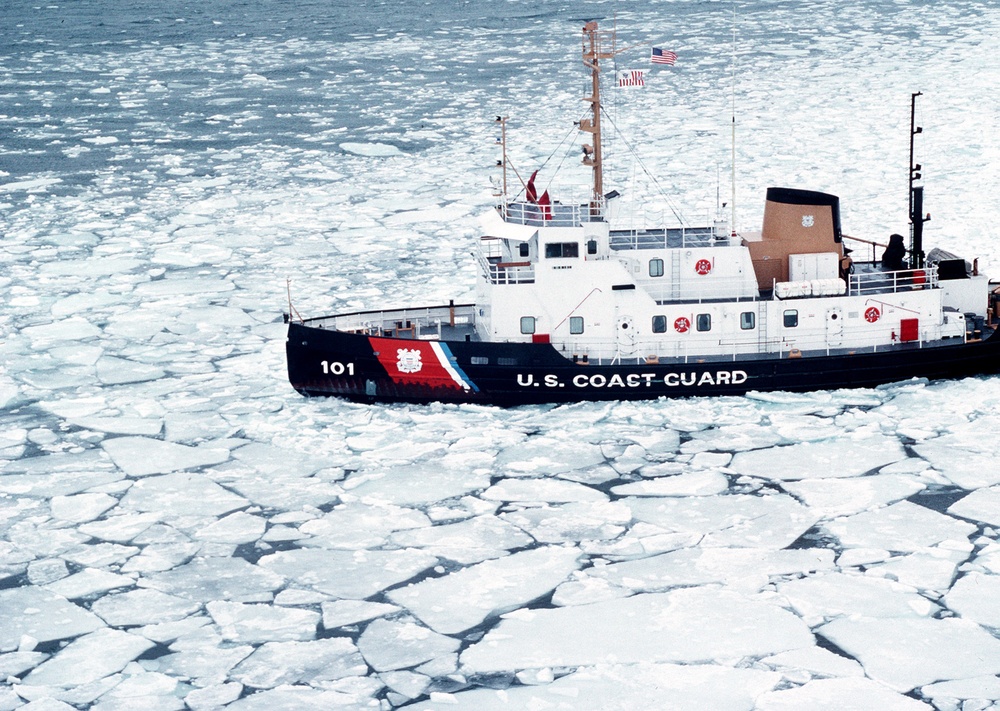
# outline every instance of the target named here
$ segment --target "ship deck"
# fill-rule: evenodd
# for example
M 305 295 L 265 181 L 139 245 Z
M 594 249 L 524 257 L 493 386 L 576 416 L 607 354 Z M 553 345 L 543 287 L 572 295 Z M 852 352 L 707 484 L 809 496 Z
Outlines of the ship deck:
M 355 312 L 301 320 L 304 325 L 315 328 L 361 334 L 366 336 L 448 341 L 479 341 L 475 325 L 475 304 L 449 304 L 449 305 Z
M 454 342 L 481 342 L 475 326 L 475 306 L 471 304 L 360 312 L 303 320 L 303 324 L 310 327 L 376 337 Z M 811 358 L 885 352 L 896 352 L 952 346 L 965 342 L 970 343 L 988 339 L 997 327 L 980 319 L 970 319 L 969 328 L 964 338 L 960 336 L 929 341 L 900 342 L 873 346 L 785 348 L 775 342 L 777 348 L 759 352 L 730 352 L 723 354 L 696 353 L 652 356 L 618 354 L 613 357 L 593 358 L 581 362 L 595 365 L 723 363 L 772 360 L 776 358 Z
M 652 359 L 645 357 L 622 357 L 589 359 L 589 363 L 594 365 L 639 364 L 655 364 L 662 365 L 679 364 L 726 363 L 731 364 L 750 361 L 754 362 L 792 358 L 812 359 L 821 357 L 844 356 L 878 353 L 897 353 L 927 349 L 951 347 L 965 343 L 976 343 L 987 340 L 995 331 L 997 327 L 984 324 L 981 328 L 967 334 L 968 338 L 954 337 L 927 341 L 901 342 L 873 346 L 788 349 L 755 353 L 724 354 L 708 355 L 662 356 Z

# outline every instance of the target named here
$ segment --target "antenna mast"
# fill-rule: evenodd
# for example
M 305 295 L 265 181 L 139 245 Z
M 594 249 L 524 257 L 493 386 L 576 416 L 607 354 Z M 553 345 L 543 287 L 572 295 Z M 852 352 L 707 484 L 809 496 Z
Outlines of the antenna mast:
M 917 97 L 922 96 L 922 92 L 911 93 L 911 109 L 909 159 L 909 209 L 911 242 L 910 247 L 910 268 L 922 268 L 924 264 L 924 255 L 922 242 L 923 224 L 931 218 L 923 216 L 923 186 L 914 186 L 914 182 L 921 179 L 922 165 L 914 162 L 914 137 L 922 132 L 922 127 L 915 126 L 915 110 Z
M 737 25 L 736 4 L 734 0 L 733 5 L 733 34 L 732 57 L 732 111 L 731 148 L 731 219 L 730 232 L 733 237 L 737 236 L 736 215 L 736 67 L 737 45 Z
M 501 147 L 502 153 L 502 158 L 497 164 L 502 168 L 502 191 L 503 201 L 506 202 L 508 193 L 507 172 L 507 153 L 506 128 L 507 116 L 496 116 L 496 123 L 500 124 L 501 132 L 500 136 L 497 141 Z
M 592 83 L 592 94 L 583 99 L 591 104 L 591 118 L 581 120 L 579 124 L 580 130 L 589 133 L 593 136 L 593 144 L 583 146 L 584 157 L 583 164 L 592 167 L 593 175 L 593 185 L 590 206 L 590 215 L 595 216 L 600 215 L 604 197 L 601 131 L 600 64 L 600 59 L 608 59 L 615 56 L 616 35 L 614 31 L 599 31 L 597 21 L 590 21 L 583 28 L 583 49 L 582 53 L 583 63 L 591 69 Z M 610 51 L 604 47 L 609 41 Z

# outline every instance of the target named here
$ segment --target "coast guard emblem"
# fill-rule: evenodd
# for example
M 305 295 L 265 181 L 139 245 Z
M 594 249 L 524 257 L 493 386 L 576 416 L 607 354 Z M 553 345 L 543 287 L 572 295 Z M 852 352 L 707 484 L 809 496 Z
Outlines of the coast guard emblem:
M 810 227 L 814 226 L 814 215 L 803 215 L 801 223 L 803 227 Z
M 420 351 L 416 349 L 397 349 L 398 360 L 396 365 L 399 372 L 404 373 L 412 373 L 419 372 L 423 366 Z

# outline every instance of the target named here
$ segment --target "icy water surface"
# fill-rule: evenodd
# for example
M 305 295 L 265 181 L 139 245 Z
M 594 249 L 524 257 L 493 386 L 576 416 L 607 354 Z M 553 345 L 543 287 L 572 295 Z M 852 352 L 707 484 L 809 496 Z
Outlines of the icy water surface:
M 1000 380 L 992 378 L 811 394 L 518 408 L 373 406 L 300 398 L 285 382 L 281 315 L 289 299 L 303 315 L 467 297 L 473 286 L 476 215 L 490 204 L 495 115 L 510 115 L 511 159 L 560 199 L 578 199 L 586 179 L 572 122 L 583 116 L 579 29 L 586 20 L 617 21 L 625 44 L 652 42 L 679 52 L 677 67 L 649 69 L 646 88 L 609 96 L 609 117 L 643 153 L 637 165 L 620 138 L 610 141 L 608 183 L 640 197 L 647 216 L 676 212 L 697 223 L 729 195 L 733 4 L 726 3 L 390 2 L 31 2 L 9 0 L 0 9 L 0 645 L 0 707 L 127 709 L 463 708 L 468 709 L 1000 709 L 1000 467 Z M 918 154 L 927 182 L 928 240 L 1000 273 L 995 222 L 1000 10 L 989 2 L 811 2 L 736 3 L 738 223 L 758 228 L 766 186 L 789 185 L 840 194 L 846 233 L 876 239 L 905 229 L 908 98 L 920 90 Z M 621 69 L 645 66 L 644 48 L 620 56 Z M 639 181 L 648 170 L 669 199 Z

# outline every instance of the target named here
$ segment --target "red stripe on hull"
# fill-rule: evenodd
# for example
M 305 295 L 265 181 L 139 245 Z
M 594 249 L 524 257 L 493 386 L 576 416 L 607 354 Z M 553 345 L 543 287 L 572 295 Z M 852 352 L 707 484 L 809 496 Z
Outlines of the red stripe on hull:
M 376 357 L 394 383 L 402 385 L 415 385 L 448 389 L 463 390 L 442 364 L 430 342 L 417 340 L 370 337 L 369 341 Z

